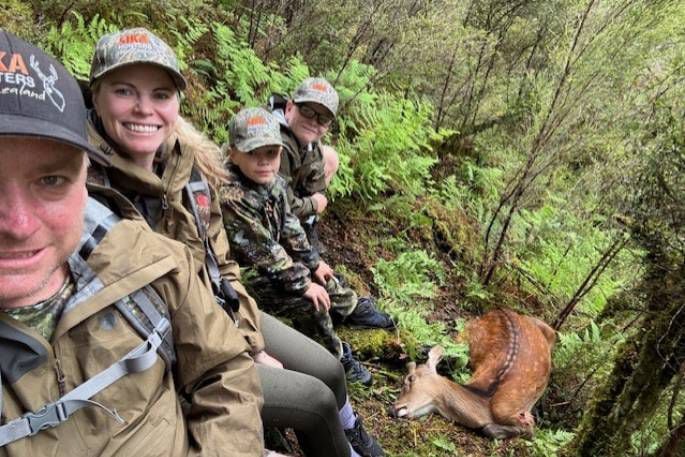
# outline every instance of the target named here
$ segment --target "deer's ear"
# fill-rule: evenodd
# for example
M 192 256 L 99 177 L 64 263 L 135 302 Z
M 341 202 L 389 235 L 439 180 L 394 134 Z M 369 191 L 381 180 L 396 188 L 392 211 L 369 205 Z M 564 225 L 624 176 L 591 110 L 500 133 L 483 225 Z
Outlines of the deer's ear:
M 410 375 L 414 373 L 416 368 L 416 363 L 414 362 L 408 362 L 406 366 L 409 375 Z
M 439 346 L 435 346 L 429 351 L 427 365 L 431 370 L 431 371 L 436 372 L 437 366 L 442 359 L 443 355 L 443 347 Z

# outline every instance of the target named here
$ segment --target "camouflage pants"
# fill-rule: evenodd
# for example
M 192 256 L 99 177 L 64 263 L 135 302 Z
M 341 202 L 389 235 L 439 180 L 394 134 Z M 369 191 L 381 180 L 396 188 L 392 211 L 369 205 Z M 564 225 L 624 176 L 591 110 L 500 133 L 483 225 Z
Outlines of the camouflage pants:
M 273 284 L 264 277 L 260 277 L 251 279 L 247 284 L 250 290 L 250 294 L 254 297 L 261 309 L 273 315 L 291 320 L 292 326 L 306 335 L 318 341 L 340 360 L 342 353 L 342 343 L 333 327 L 333 323 L 330 312 L 334 312 L 344 317 L 352 313 L 357 304 L 357 294 L 343 283 L 337 280 L 329 280 L 325 287 L 331 300 L 331 308 L 328 312 L 324 310 L 316 311 L 310 301 L 305 298 L 289 296 L 282 291 L 275 288 Z

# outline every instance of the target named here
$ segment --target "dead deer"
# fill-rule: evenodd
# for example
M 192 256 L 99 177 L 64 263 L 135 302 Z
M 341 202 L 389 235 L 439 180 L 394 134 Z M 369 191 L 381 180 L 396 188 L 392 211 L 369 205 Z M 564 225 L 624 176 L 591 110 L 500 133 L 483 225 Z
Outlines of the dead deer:
M 551 369 L 551 352 L 556 336 L 555 331 L 541 320 L 521 315 L 509 310 L 496 310 L 468 323 L 465 331 L 469 346 L 473 377 L 467 385 L 459 385 L 438 374 L 436 368 L 442 358 L 443 350 L 439 345 L 430 350 L 427 363 L 417 367 L 413 361 L 408 364 L 408 371 L 400 396 L 393 406 L 392 411 L 396 417 L 416 418 L 436 411 L 444 417 L 464 426 L 481 431 L 486 436 L 499 439 L 522 435 L 530 437 L 536 422 L 530 410 L 542 394 L 548 382 Z

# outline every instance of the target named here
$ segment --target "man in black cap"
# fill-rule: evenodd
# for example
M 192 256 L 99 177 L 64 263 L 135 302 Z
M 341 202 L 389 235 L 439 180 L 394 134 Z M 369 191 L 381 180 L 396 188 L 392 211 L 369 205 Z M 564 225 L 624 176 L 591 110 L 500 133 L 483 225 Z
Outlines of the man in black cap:
M 106 164 L 107 155 L 89 146 L 85 130 L 86 110 L 77 83 L 59 63 L 36 48 L 0 29 L 0 246 L 0 456 L 52 455 L 57 456 L 115 455 L 216 456 L 263 456 L 260 410 L 262 401 L 260 387 L 246 343 L 228 317 L 216 306 L 210 291 L 200 283 L 188 249 L 153 233 L 131 208 L 100 195 L 110 206 L 89 197 L 85 185 L 88 156 Z M 186 415 L 182 412 L 179 395 L 189 401 Z

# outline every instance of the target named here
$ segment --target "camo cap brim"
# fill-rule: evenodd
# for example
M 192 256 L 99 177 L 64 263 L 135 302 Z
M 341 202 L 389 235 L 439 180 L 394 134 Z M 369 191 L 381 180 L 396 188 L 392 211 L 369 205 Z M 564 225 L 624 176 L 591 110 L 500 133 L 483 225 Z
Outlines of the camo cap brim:
M 237 113 L 229 124 L 230 144 L 240 152 L 246 153 L 264 146 L 282 146 L 283 144 L 280 132 L 280 125 L 277 119 L 270 113 L 262 108 L 246 108 Z
M 187 86 L 187 82 L 180 71 L 178 61 L 174 52 L 164 41 L 145 28 L 134 28 L 124 30 L 103 36 L 97 43 L 92 61 L 89 81 L 91 86 L 95 80 L 116 69 L 125 66 L 135 64 L 150 64 L 158 66 L 167 71 L 173 79 L 178 89 L 183 91 Z
M 333 116 L 336 116 L 339 102 L 339 98 L 337 93 L 331 84 L 325 78 L 308 78 L 297 88 L 293 94 L 292 99 L 293 103 L 306 103 L 308 102 L 320 104 L 330 111 Z

